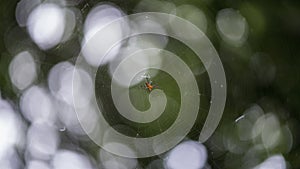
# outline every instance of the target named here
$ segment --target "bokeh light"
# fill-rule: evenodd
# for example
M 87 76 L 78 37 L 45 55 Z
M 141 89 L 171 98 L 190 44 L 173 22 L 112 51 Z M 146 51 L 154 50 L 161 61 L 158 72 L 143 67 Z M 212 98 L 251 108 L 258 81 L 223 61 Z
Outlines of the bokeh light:
M 101 149 L 99 153 L 99 157 L 101 162 L 101 167 L 102 165 L 105 169 L 116 168 L 121 168 L 119 169 L 126 168 L 136 168 L 138 163 L 137 159 L 133 158 L 128 158 L 115 155 L 108 152 L 103 149 Z M 123 145 L 120 143 L 115 143 L 111 142 L 113 143 L 109 143 L 109 145 L 104 145 L 107 146 L 115 147 L 123 149 L 123 151 L 126 151 L 131 153 L 134 154 L 134 151 L 125 145 Z
M 46 160 L 50 160 L 50 158 L 54 155 L 57 150 L 59 143 L 59 136 L 56 128 L 53 127 L 46 124 L 33 123 L 29 128 L 28 130 L 27 139 L 27 150 L 30 155 L 35 159 Z
M 281 155 L 276 155 L 272 156 L 267 159 L 262 163 L 254 168 L 255 169 L 272 169 L 270 168 L 275 169 L 285 169 L 286 167 L 286 165 L 284 157 Z
M 199 143 L 191 141 L 187 141 L 180 144 L 173 149 L 166 158 L 166 164 L 167 168 L 178 169 L 182 168 L 191 169 L 197 169 L 202 168 L 205 166 L 207 158 L 207 152 L 205 147 Z
M 51 48 L 55 46 L 60 42 L 62 38 L 64 33 L 65 23 L 65 13 L 63 9 L 59 6 L 55 4 L 47 3 L 43 4 L 41 4 L 37 7 L 32 10 L 28 18 L 26 23 L 28 31 L 30 35 L 33 40 L 41 49 L 46 50 Z
M 20 106 L 21 110 L 25 118 L 31 122 L 41 122 L 54 123 L 56 119 L 56 109 L 54 105 L 53 101 L 50 94 L 49 93 L 45 88 L 37 86 L 32 86 L 24 92 L 22 96 L 21 95 Z
M 205 33 L 207 29 L 207 20 L 204 12 L 197 8 L 197 7 L 190 5 L 183 5 L 179 6 L 175 9 L 172 12 L 172 14 L 176 15 L 189 21 L 195 25 L 199 28 Z M 184 27 L 174 27 L 177 31 L 184 30 L 185 28 L 183 24 L 182 26 Z M 172 25 L 172 20 L 171 23 Z M 192 38 L 192 35 L 191 36 Z
M 119 18 L 124 15 L 122 11 L 117 8 L 110 5 L 100 5 L 93 8 L 89 13 L 85 21 L 84 26 L 84 39 L 82 43 L 83 49 L 82 53 L 85 58 L 87 62 L 93 66 L 98 66 L 102 63 L 103 64 L 113 59 L 117 55 L 119 50 L 121 46 L 119 45 L 114 46 L 115 43 L 119 41 L 123 37 L 126 32 L 126 21 L 122 24 L 115 24 L 113 28 L 101 30 L 106 25 L 114 20 Z M 107 56 L 105 56 L 107 52 L 112 47 L 112 52 Z
M 93 167 L 88 157 L 87 157 L 83 154 L 78 153 L 78 152 L 66 150 L 59 150 L 54 156 L 52 161 L 51 164 L 53 167 L 53 169 L 63 169 L 67 168 L 80 169 L 93 169 Z
M 28 51 L 25 51 L 20 53 L 16 56 L 14 58 L 10 64 L 9 67 L 9 73 L 12 83 L 20 90 L 22 90 L 26 88 L 30 85 L 31 85 L 33 81 L 37 78 L 37 68 L 34 60 L 32 56 Z
M 239 12 L 234 10 L 235 9 L 224 9 L 220 11 L 219 11 L 216 19 L 217 29 L 219 33 L 223 40 L 230 44 L 237 46 L 241 46 L 244 43 L 248 36 L 248 25 L 246 20 Z
M 33 160 L 29 162 L 28 161 L 27 169 L 51 169 L 50 165 L 42 161 Z

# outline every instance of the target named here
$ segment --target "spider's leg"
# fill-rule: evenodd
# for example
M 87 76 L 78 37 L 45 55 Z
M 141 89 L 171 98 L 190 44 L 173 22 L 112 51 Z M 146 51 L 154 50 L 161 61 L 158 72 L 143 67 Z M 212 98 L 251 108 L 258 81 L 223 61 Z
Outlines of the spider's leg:
M 153 88 L 159 89 L 159 86 L 155 84 L 154 83 Z
M 149 74 L 145 74 L 145 77 L 148 79 L 150 79 L 150 75 Z
M 146 77 L 146 82 L 149 83 L 150 79 Z
M 140 88 L 145 89 L 147 88 L 146 84 L 144 82 L 141 86 L 140 84 Z

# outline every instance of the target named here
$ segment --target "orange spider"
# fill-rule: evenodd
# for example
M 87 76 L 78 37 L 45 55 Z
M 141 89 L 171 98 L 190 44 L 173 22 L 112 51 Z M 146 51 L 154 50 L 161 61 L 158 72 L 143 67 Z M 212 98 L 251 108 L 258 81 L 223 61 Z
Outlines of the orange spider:
M 152 91 L 154 87 L 151 83 L 147 82 L 146 81 L 145 85 L 149 92 L 151 92 Z
M 146 79 L 145 85 L 144 83 L 146 89 L 150 92 L 157 86 L 153 85 L 151 79 L 150 81 L 150 77 L 147 76 Z

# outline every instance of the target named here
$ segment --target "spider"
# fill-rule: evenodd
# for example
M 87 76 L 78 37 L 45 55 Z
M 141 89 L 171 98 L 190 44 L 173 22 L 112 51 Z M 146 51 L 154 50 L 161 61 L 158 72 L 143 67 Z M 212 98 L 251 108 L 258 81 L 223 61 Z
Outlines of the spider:
M 150 80 L 150 76 L 148 75 L 143 75 L 143 76 L 145 79 L 146 80 L 144 84 L 145 89 L 146 89 L 150 92 L 155 88 L 158 86 L 152 84 L 154 83 Z

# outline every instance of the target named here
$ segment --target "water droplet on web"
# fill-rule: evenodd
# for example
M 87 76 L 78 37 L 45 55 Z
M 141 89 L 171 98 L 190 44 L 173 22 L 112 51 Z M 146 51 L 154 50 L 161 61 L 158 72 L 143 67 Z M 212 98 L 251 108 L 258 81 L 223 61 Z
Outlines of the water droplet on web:
M 245 115 L 243 115 L 239 117 L 234 121 L 237 122 L 245 117 Z
M 64 132 L 66 129 L 65 125 L 64 127 L 60 128 L 59 130 L 60 132 Z

